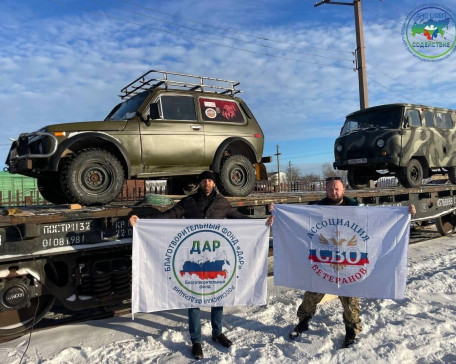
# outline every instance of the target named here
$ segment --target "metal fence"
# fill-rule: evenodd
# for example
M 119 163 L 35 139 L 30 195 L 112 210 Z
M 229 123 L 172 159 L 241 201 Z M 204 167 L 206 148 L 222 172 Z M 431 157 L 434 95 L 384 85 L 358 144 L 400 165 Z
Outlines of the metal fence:
M 44 205 L 49 203 L 40 195 L 36 182 L 34 178 L 20 176 L 0 175 L 0 206 Z M 127 180 L 121 192 L 116 201 L 138 201 L 144 198 L 148 194 L 167 194 L 167 185 L 166 180 Z M 279 184 L 268 181 L 257 181 L 253 193 L 277 193 L 282 192 L 286 193 L 310 191 L 317 191 L 325 189 L 325 182 L 321 181 L 305 182 L 301 181 L 285 182 Z
M 14 206 L 37 205 L 43 205 L 50 204 L 40 194 L 36 183 L 36 179 L 27 177 L 17 176 L 12 177 L 8 176 L 0 175 L 0 206 Z M 127 180 L 123 188 L 116 201 L 138 201 L 142 199 L 148 194 L 166 194 L 166 180 Z
M 275 181 L 257 181 L 254 189 L 254 193 L 266 193 L 289 192 L 293 192 L 316 191 L 320 191 L 325 189 L 325 181 L 321 180 L 319 181 L 306 182 L 302 181 L 282 182 L 279 184 L 273 182 Z

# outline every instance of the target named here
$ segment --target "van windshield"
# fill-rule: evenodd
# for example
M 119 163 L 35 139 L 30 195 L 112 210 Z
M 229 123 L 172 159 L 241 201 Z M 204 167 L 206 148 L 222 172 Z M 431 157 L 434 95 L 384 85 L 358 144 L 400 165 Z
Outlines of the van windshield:
M 348 116 L 345 121 L 340 134 L 342 136 L 355 131 L 369 129 L 373 130 L 378 129 L 399 129 L 402 116 L 403 109 L 399 107 L 398 108 L 383 110 L 369 110 Z

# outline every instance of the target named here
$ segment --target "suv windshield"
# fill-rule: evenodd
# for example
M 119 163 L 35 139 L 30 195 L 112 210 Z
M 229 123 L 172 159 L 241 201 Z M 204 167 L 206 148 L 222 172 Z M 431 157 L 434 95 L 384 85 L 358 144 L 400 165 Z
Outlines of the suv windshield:
M 117 109 L 111 115 L 106 118 L 106 120 L 123 120 L 128 119 L 134 116 L 136 112 L 141 105 L 149 94 L 149 91 L 145 91 L 138 94 L 124 102 L 120 104 Z
M 397 108 L 385 110 L 372 110 L 351 115 L 347 117 L 341 131 L 340 135 L 342 136 L 357 130 L 372 129 L 399 129 L 402 116 L 402 107 L 397 107 Z

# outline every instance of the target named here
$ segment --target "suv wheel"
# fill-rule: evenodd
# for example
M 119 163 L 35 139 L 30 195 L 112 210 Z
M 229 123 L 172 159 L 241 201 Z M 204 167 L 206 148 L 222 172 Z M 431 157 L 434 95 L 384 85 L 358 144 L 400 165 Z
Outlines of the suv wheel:
M 358 171 L 354 170 L 348 170 L 347 173 L 347 180 L 351 188 L 356 189 L 360 189 L 365 188 L 369 186 L 369 179 L 368 177 L 360 176 Z
M 124 172 L 121 163 L 110 153 L 104 150 L 96 149 L 86 149 L 81 151 L 72 158 L 68 159 L 64 165 L 62 171 L 62 183 L 64 192 L 68 194 L 71 200 L 85 205 L 102 204 L 107 204 L 117 198 L 124 184 Z
M 401 185 L 408 188 L 420 186 L 422 182 L 423 176 L 423 168 L 420 162 L 416 159 L 411 159 L 407 167 L 403 167 L 399 168 L 397 173 L 397 177 Z
M 60 181 L 60 174 L 55 172 L 48 172 L 46 177 L 38 177 L 37 182 L 38 189 L 42 197 L 47 201 L 54 204 L 65 204 L 70 202 L 68 197 L 63 191 Z
M 219 175 L 219 182 L 217 186 L 224 195 L 241 197 L 249 195 L 253 189 L 255 184 L 255 171 L 253 165 L 249 160 L 249 159 L 242 155 L 234 155 L 223 160 Z

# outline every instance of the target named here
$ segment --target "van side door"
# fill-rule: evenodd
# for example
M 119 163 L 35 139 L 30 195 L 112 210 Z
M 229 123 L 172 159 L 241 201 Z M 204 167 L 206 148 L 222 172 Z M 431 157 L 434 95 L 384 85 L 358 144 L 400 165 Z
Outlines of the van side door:
M 418 156 L 426 156 L 427 150 L 427 145 L 430 135 L 429 128 L 425 125 L 423 125 L 424 121 L 420 112 L 418 109 L 406 109 L 405 111 L 404 126 L 402 138 L 401 162 L 400 163 L 401 166 L 407 166 L 411 159 Z
M 431 151 L 432 161 L 432 166 L 441 167 L 454 167 L 452 158 L 455 149 L 452 137 L 454 136 L 453 125 L 451 118 L 451 114 L 443 110 L 433 110 L 435 127 L 435 131 L 433 143 L 435 150 Z

